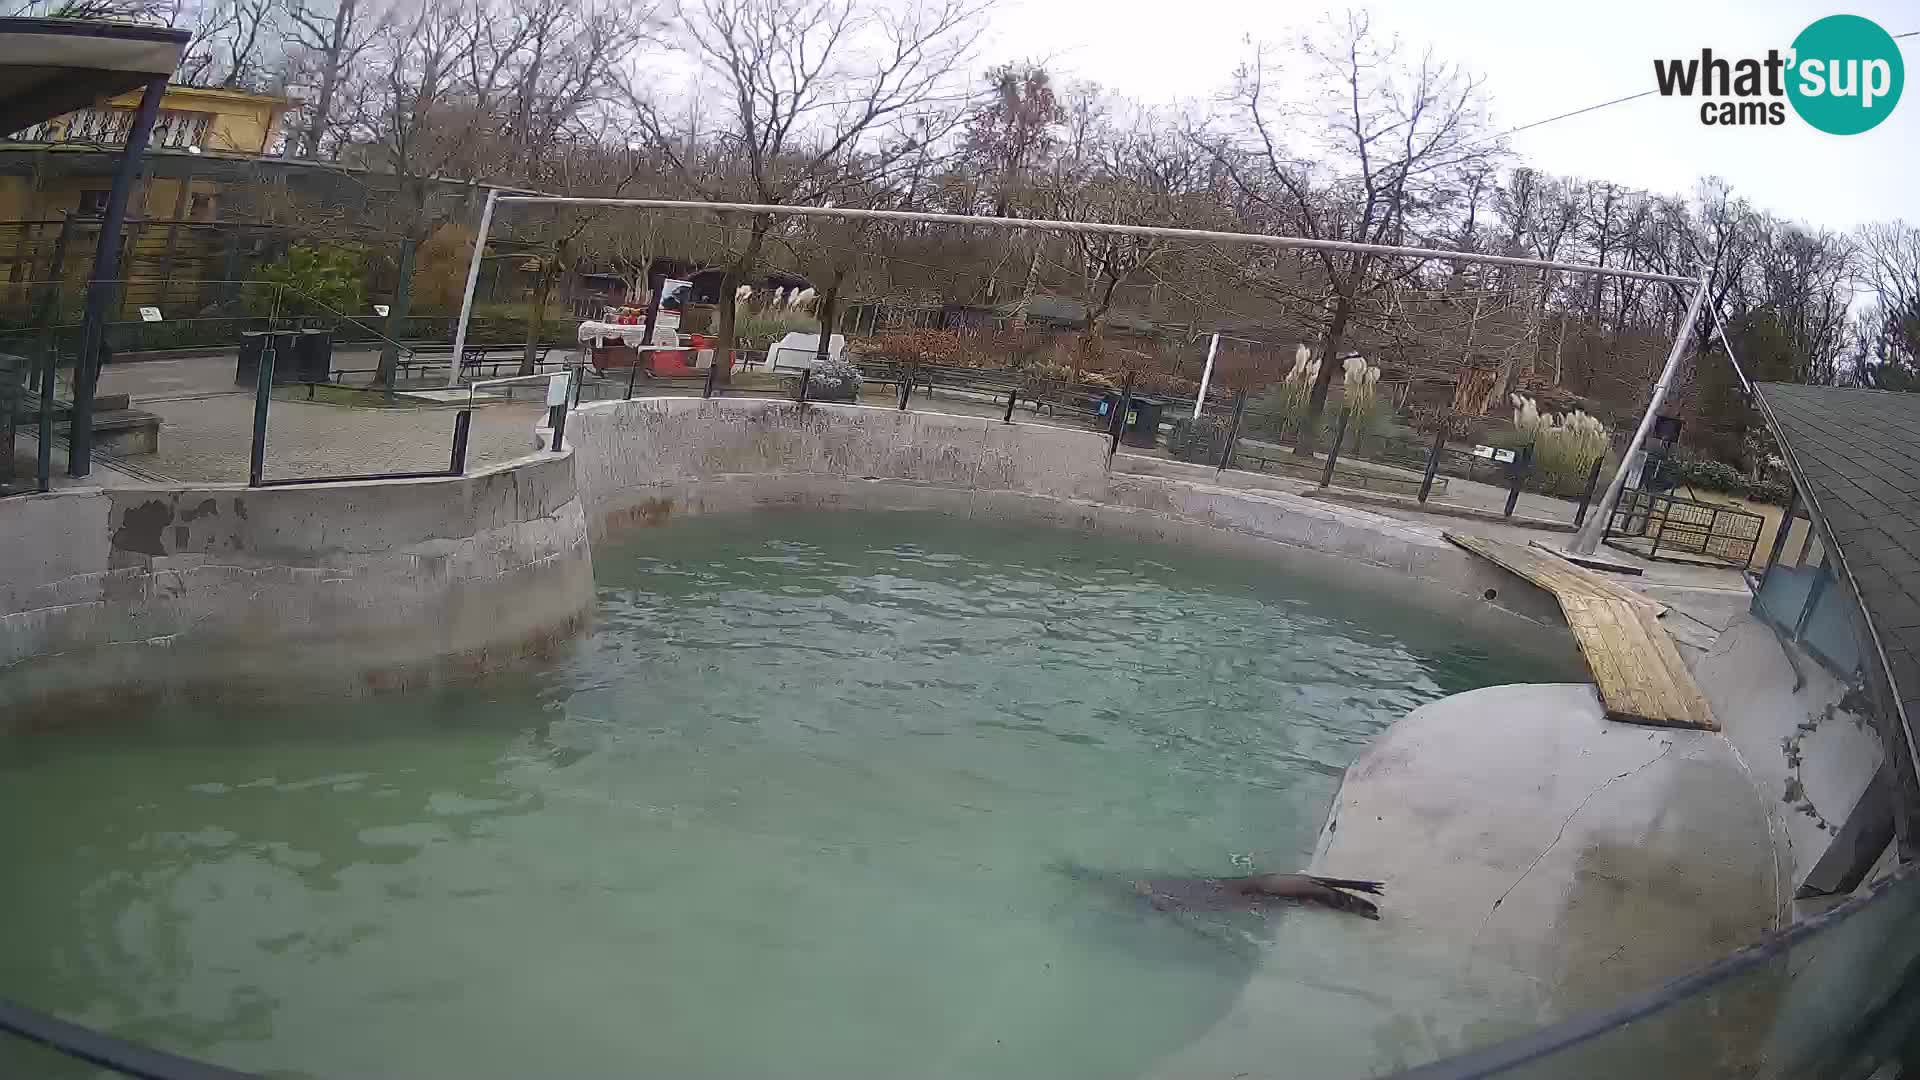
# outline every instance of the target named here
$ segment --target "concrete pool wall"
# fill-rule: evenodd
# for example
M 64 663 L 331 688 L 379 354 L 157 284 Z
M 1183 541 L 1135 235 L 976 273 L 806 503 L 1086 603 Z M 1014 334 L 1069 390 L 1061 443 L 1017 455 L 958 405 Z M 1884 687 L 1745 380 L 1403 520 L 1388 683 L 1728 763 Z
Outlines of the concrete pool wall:
M 585 520 L 568 455 L 545 455 L 455 478 L 391 480 L 251 489 L 237 485 L 68 490 L 0 501 L 0 518 L 14 554 L 0 566 L 0 708 L 18 721 L 34 710 L 87 704 L 122 707 L 128 695 L 200 694 L 243 699 L 273 699 L 324 688 L 358 690 L 410 685 L 497 668 L 572 635 L 585 622 L 594 594 Z
M 590 403 L 572 415 L 568 429 L 590 531 L 597 538 L 681 516 L 784 507 L 816 509 L 913 509 L 1034 522 L 1251 556 L 1360 588 L 1390 587 L 1398 598 L 1465 622 L 1514 646 L 1573 660 L 1573 645 L 1556 603 L 1548 594 L 1450 545 L 1436 532 L 1381 515 L 1271 490 L 1246 490 L 1177 477 L 1108 472 L 1106 439 L 1096 432 L 975 417 L 770 399 L 669 397 Z

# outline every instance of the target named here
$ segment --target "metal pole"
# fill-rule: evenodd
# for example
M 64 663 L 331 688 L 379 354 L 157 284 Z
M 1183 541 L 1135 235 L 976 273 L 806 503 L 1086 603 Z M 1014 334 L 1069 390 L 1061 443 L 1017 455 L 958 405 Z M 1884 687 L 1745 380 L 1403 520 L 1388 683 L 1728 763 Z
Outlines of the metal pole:
M 1789 501 L 1783 509 L 1770 552 L 1766 569 L 1771 569 L 1778 561 L 1791 532 L 1798 499 L 1797 485 L 1790 484 Z
M 902 374 L 898 404 L 899 411 L 905 411 L 908 407 L 908 403 L 913 381 L 913 370 L 910 366 L 902 369 Z
M 1214 332 L 1211 337 L 1193 413 L 1193 419 L 1199 419 L 1209 386 L 1220 336 L 1218 332 Z
M 1428 500 L 1438 468 L 1440 458 L 1452 418 L 1448 416 L 1442 418 L 1432 446 L 1418 495 L 1418 501 L 1423 504 Z
M 1351 413 L 1344 408 L 1340 410 L 1336 426 L 1335 439 L 1328 452 L 1319 487 L 1324 488 L 1329 487 L 1333 478 L 1341 444 L 1344 438 Z
M 450 474 L 458 476 L 464 474 L 471 417 L 471 409 L 462 409 L 456 414 L 449 470 Z
M 104 344 L 104 319 L 119 278 L 120 241 L 129 196 L 168 82 L 167 76 L 158 76 L 148 81 L 128 134 L 111 188 L 98 242 L 82 328 L 81 349 L 75 365 L 69 443 L 68 474 L 73 477 L 87 477 L 91 466 L 93 398 L 98 376 L 99 356 Z
M 716 356 L 709 366 L 702 394 L 703 399 L 715 397 L 718 378 L 719 366 L 722 362 L 718 350 L 716 350 Z
M 1132 399 L 1132 390 L 1134 379 L 1133 373 L 1129 372 L 1124 380 L 1119 399 L 1110 426 L 1110 443 L 1107 455 L 1109 466 L 1123 436 Z
M 1042 231 L 1066 234 L 1104 234 L 1309 250 L 1354 252 L 1470 263 L 1580 272 L 1615 277 L 1693 285 L 1697 278 L 1628 269 L 1509 256 L 1253 233 L 1188 229 L 1175 227 L 855 208 L 685 200 L 580 197 L 532 194 L 500 196 L 501 202 L 602 206 L 668 210 L 727 212 L 764 215 L 946 224 L 960 227 Z
M 1646 411 L 1622 458 L 1597 511 L 1580 529 L 1567 550 L 1575 554 L 1592 555 L 1598 548 L 1604 528 L 1624 490 L 1628 470 L 1635 456 L 1642 448 L 1677 373 L 1706 297 L 1708 282 L 1703 276 L 1699 281 L 1664 368 L 1655 387 Z
M 1018 387 L 1010 391 L 1007 405 L 1003 419 L 1003 424 L 1011 424 L 1013 416 L 1017 403 L 1019 392 Z
M 1591 467 L 1581 500 L 1577 507 L 1574 523 L 1576 530 L 1584 523 L 1604 462 L 1604 450 Z
M 1236 392 L 1233 414 L 1223 447 L 1217 473 L 1222 473 L 1230 466 L 1235 445 L 1248 400 L 1247 391 L 1243 389 Z
M 813 368 L 809 367 L 803 370 L 802 376 L 799 384 L 797 401 L 803 405 L 807 402 L 808 391 Z
M 264 457 L 266 442 L 268 414 L 275 356 L 271 332 L 262 348 L 256 372 L 256 399 L 254 409 L 249 472 L 249 486 L 261 486 L 264 476 Z
M 51 491 L 51 461 L 53 434 L 54 391 L 58 351 L 55 331 L 49 327 L 44 332 L 44 367 L 39 388 L 39 413 L 37 465 L 37 489 L 41 492 Z
M 1511 472 L 1508 498 L 1502 516 L 1511 517 L 1516 509 L 1518 499 L 1533 462 L 1533 447 L 1529 444 L 1519 452 Z
M 457 385 L 461 374 L 463 352 L 483 255 L 496 203 L 499 198 L 498 189 L 489 189 L 480 220 L 474 248 L 470 258 L 460 315 L 455 331 L 449 376 L 446 386 L 451 388 Z

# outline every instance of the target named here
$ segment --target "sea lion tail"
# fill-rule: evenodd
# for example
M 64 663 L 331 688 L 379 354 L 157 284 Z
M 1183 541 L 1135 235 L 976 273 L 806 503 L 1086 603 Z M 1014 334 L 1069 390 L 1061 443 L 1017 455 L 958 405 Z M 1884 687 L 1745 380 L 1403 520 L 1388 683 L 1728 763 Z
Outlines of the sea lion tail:
M 1349 879 L 1342 879 L 1307 875 L 1312 881 L 1331 888 L 1355 891 L 1376 895 L 1382 894 L 1384 890 L 1383 882 Z

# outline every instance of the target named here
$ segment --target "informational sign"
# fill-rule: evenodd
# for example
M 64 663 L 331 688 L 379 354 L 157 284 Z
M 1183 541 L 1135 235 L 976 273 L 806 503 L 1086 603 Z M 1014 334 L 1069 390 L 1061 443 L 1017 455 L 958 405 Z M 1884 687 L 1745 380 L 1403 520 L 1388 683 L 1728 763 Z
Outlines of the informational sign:
M 143 321 L 148 322 L 159 322 L 163 321 L 162 313 L 160 308 L 152 306 L 142 306 L 137 309 Z
M 389 316 L 390 310 L 390 306 L 385 304 L 374 304 L 371 308 L 377 316 L 384 318 Z
M 659 304 L 655 324 L 656 330 L 665 329 L 678 331 L 681 315 L 685 307 L 693 302 L 693 283 L 687 280 L 667 278 L 662 280 L 659 292 Z
M 1510 463 L 1516 461 L 1516 451 L 1509 449 L 1501 449 L 1483 445 L 1475 445 L 1470 452 L 1475 456 L 1502 463 Z
M 547 396 L 547 405 L 551 407 L 567 404 L 569 389 L 569 373 L 563 372 L 550 375 Z

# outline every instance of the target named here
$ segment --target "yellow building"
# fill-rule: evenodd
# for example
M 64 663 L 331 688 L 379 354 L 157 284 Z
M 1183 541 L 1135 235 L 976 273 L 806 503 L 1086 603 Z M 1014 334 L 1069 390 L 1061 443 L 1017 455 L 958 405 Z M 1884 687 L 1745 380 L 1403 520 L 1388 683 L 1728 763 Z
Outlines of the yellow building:
M 259 157 L 276 144 L 278 124 L 291 103 L 282 97 L 219 89 L 173 86 L 164 93 L 150 142 L 150 163 L 128 211 L 129 218 L 213 221 L 221 185 L 214 168 L 202 168 L 178 157 Z M 16 133 L 0 144 L 0 222 L 45 221 L 73 212 L 84 217 L 100 215 L 112 177 L 112 156 L 98 151 L 123 145 L 140 98 L 136 91 Z
M 125 278 L 167 281 L 204 281 L 231 275 L 239 254 L 216 222 L 224 194 L 242 188 L 259 191 L 261 167 L 283 165 L 282 159 L 264 157 L 279 144 L 279 123 L 290 105 L 286 98 L 230 90 L 175 86 L 167 88 L 128 204 L 122 267 Z M 90 265 L 94 239 L 139 99 L 134 91 L 14 133 L 0 141 L 0 284 L 82 279 Z

